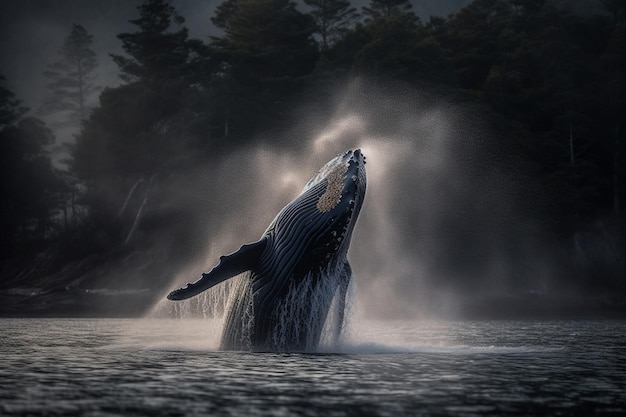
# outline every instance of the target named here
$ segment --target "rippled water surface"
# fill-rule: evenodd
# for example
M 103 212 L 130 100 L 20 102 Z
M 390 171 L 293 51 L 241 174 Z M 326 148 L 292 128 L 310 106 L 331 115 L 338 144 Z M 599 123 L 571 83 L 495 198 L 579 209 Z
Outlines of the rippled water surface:
M 196 320 L 24 319 L 0 319 L 0 414 L 43 416 L 71 415 L 98 416 L 114 415 L 171 416 L 193 415 L 234 416 L 381 416 L 626 415 L 626 321 L 546 321 L 426 322 L 363 322 L 354 328 L 347 343 L 313 354 L 217 352 L 217 324 Z

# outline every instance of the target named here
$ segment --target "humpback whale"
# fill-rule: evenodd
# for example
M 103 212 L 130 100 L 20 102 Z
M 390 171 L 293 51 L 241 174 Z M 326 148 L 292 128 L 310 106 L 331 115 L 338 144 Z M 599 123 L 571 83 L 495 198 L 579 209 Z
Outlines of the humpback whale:
M 343 325 L 347 291 L 353 274 L 347 256 L 352 233 L 364 200 L 366 186 L 365 157 L 358 148 L 336 156 L 320 169 L 308 182 L 299 196 L 289 203 L 279 212 L 258 241 L 244 245 L 234 253 L 220 257 L 218 264 L 195 282 L 173 291 L 166 297 L 171 300 L 182 300 L 196 295 L 228 279 L 246 273 L 230 287 L 231 294 L 221 339 L 221 350 L 286 351 L 311 351 L 317 349 L 330 309 L 332 318 L 331 337 L 338 338 Z

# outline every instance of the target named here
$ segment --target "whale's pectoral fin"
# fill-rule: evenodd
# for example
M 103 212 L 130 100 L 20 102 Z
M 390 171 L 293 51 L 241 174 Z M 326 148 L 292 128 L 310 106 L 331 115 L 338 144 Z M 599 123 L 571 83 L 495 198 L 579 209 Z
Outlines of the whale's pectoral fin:
M 254 243 L 244 245 L 237 251 L 229 255 L 220 257 L 220 263 L 207 273 L 203 273 L 201 278 L 195 282 L 187 284 L 187 286 L 173 291 L 168 294 L 167 298 L 171 300 L 181 300 L 189 298 L 198 294 L 228 279 L 253 268 L 257 263 L 267 243 L 267 238 L 265 237 Z

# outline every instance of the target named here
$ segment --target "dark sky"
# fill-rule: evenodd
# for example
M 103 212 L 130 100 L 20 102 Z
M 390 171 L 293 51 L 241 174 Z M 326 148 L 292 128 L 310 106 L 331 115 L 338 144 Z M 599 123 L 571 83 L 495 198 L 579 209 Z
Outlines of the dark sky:
M 115 35 L 123 32 L 135 30 L 128 20 L 137 17 L 137 6 L 143 1 L 139 0 L 1 0 L 0 5 L 0 73 L 6 77 L 9 89 L 15 93 L 22 102 L 33 109 L 37 108 L 45 92 L 45 80 L 41 75 L 48 63 L 54 62 L 65 37 L 69 34 L 73 23 L 82 24 L 94 37 L 93 48 L 99 58 L 98 81 L 99 85 L 110 86 L 118 83 L 117 68 L 107 54 L 112 52 L 121 53 L 121 43 Z M 173 0 L 172 4 L 185 19 L 192 37 L 204 40 L 217 33 L 210 20 L 215 8 L 222 0 Z M 471 2 L 469 0 L 413 0 L 414 11 L 425 20 L 431 15 L 446 15 Z M 368 3 L 363 0 L 352 0 L 353 5 L 358 6 Z

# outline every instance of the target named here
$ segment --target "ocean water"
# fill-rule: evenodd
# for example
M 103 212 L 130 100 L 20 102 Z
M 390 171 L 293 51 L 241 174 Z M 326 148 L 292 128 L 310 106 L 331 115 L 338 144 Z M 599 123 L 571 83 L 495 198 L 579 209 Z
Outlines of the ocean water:
M 441 321 L 386 322 L 361 320 L 354 324 L 346 340 L 336 346 L 323 346 L 319 353 L 282 353 L 218 352 L 219 324 L 205 320 L 19 319 L 0 319 L 0 414 L 4 416 L 448 416 L 557 416 L 626 415 L 626 321 Z

